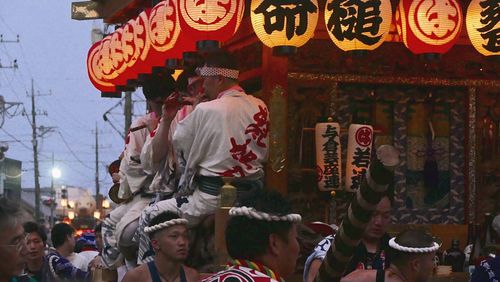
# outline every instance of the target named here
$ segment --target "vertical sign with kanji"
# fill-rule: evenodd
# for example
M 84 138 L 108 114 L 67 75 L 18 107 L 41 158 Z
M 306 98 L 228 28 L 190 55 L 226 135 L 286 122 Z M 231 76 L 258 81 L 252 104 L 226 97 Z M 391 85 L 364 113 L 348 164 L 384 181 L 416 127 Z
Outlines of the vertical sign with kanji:
M 390 26 L 392 19 L 392 10 L 390 0 L 328 0 L 325 6 L 325 22 L 329 36 L 336 45 L 341 49 L 345 51 L 358 50 L 374 50 L 382 44 L 385 38 L 389 33 Z
M 496 56 L 500 55 L 500 2 L 497 0 L 472 0 L 468 8 L 466 22 L 467 31 L 473 46 L 482 54 L 486 56 Z
M 355 192 L 360 186 L 360 184 L 369 166 L 372 149 L 373 131 L 372 125 L 351 124 L 349 128 L 349 132 L 346 162 L 346 191 Z
M 317 175 L 318 188 L 323 191 L 329 191 L 337 189 L 340 189 L 341 181 L 341 155 L 340 132 L 340 126 L 338 123 L 329 122 L 325 123 L 320 123 L 316 124 L 315 129 L 316 153 Z

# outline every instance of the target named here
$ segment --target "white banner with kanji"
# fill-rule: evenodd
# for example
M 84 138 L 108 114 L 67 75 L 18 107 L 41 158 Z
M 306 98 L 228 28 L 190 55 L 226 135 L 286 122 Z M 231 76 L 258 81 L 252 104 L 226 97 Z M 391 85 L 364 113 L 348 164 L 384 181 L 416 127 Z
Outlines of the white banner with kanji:
M 330 191 L 336 189 L 340 189 L 341 183 L 341 155 L 340 132 L 340 124 L 332 122 L 328 122 L 326 123 L 320 123 L 316 124 L 315 129 L 317 176 L 318 188 L 323 191 Z
M 349 128 L 348 144 L 347 148 L 346 165 L 346 191 L 354 192 L 358 189 L 366 171 L 369 167 L 372 148 L 373 132 L 372 126 L 360 124 L 351 124 Z

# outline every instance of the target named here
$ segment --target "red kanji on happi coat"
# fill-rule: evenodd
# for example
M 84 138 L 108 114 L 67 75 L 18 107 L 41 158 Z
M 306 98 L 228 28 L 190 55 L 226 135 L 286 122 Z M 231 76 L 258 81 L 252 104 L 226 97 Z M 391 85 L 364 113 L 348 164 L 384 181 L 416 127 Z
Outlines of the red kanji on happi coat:
M 246 127 L 244 134 L 251 138 L 247 138 L 243 144 L 238 144 L 234 137 L 230 137 L 231 146 L 230 153 L 233 159 L 237 160 L 241 165 L 234 166 L 220 174 L 221 176 L 228 177 L 236 177 L 236 173 L 241 177 L 245 176 L 242 166 L 243 165 L 248 169 L 253 169 L 251 162 L 257 159 L 257 155 L 247 146 L 253 142 L 258 146 L 265 149 L 267 146 L 263 140 L 268 137 L 269 128 L 268 110 L 264 107 L 259 105 L 259 110 L 253 117 L 254 122 Z

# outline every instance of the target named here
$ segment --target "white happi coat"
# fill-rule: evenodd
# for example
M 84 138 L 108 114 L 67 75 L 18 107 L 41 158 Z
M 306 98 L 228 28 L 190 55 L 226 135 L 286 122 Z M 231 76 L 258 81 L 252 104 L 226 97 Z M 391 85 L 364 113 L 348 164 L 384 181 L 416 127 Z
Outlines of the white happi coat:
M 139 230 L 148 225 L 150 220 L 161 212 L 170 211 L 179 214 L 188 221 L 189 226 L 196 225 L 204 215 L 213 214 L 216 210 L 219 197 L 200 191 L 198 184 L 193 178 L 197 175 L 217 177 L 223 176 L 244 177 L 248 180 L 257 180 L 264 176 L 263 163 L 267 159 L 269 122 L 267 108 L 263 101 L 245 93 L 238 85 L 221 93 L 216 100 L 200 103 L 193 111 L 178 123 L 173 136 L 173 144 L 179 170 L 182 174 L 179 181 L 177 196 L 166 200 L 160 201 L 144 210 L 139 221 Z M 138 264 L 148 262 L 150 258 L 142 257 L 149 249 L 149 237 L 142 232 L 138 232 L 136 239 L 139 243 Z
M 126 199 L 139 190 L 144 187 L 148 187 L 152 179 L 151 175 L 147 174 L 144 169 L 140 159 L 142 149 L 146 141 L 146 139 L 149 134 L 148 127 L 131 132 L 129 132 L 127 136 L 123 158 L 120 164 L 120 186 L 118 194 L 118 197 L 122 199 Z M 144 125 L 148 125 L 154 122 L 156 118 L 154 113 L 149 113 L 139 118 L 132 123 L 131 128 L 135 128 Z
M 182 174 L 179 185 L 181 191 L 187 189 L 193 191 L 197 187 L 193 187 L 193 179 L 195 175 L 212 176 L 244 177 L 251 180 L 258 179 L 264 176 L 263 164 L 267 157 L 268 147 L 269 116 L 267 107 L 263 101 L 244 92 L 242 88 L 237 86 L 220 93 L 217 99 L 199 104 L 194 111 L 183 120 L 179 122 L 173 136 L 173 145 L 178 158 Z
M 131 223 L 138 219 L 143 209 L 147 206 L 151 199 L 141 197 L 140 195 L 136 195 L 129 201 L 121 204 L 110 212 L 103 222 L 102 230 L 103 236 L 103 241 L 106 251 L 102 252 L 104 261 L 107 266 L 115 266 L 120 260 L 121 256 L 117 247 L 122 244 L 122 236 L 125 228 Z M 144 187 L 149 187 L 153 177 L 145 172 L 140 161 L 140 155 L 146 139 L 149 134 L 148 127 L 128 133 L 125 143 L 125 148 L 120 165 L 120 186 L 118 196 L 123 199 L 129 199 L 136 192 L 140 190 Z M 155 122 L 155 113 L 150 113 L 139 118 L 132 123 L 131 128 L 137 127 Z M 125 242 L 127 245 L 131 242 Z
M 177 127 L 177 124 L 193 111 L 194 107 L 191 105 L 186 105 L 179 110 L 170 125 L 166 142 L 167 150 L 167 155 L 165 159 L 158 163 L 153 162 L 153 157 L 155 153 L 154 149 L 152 145 L 152 140 L 156 133 L 157 129 L 147 136 L 145 143 L 142 149 L 140 157 L 141 163 L 145 172 L 151 175 L 155 175 L 149 189 L 154 192 L 161 192 L 172 193 L 176 191 L 177 178 L 181 175 L 177 168 L 177 161 L 172 144 L 172 137 Z M 157 126 L 161 126 L 159 122 Z

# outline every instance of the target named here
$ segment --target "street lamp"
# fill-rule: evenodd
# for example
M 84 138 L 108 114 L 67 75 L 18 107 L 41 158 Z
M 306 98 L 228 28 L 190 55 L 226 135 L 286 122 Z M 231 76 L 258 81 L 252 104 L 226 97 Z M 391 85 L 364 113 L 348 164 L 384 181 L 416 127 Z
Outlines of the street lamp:
M 55 178 L 60 178 L 62 173 L 61 174 L 61 170 L 59 168 L 55 167 L 52 170 L 52 177 Z
M 52 200 L 51 205 L 51 219 L 50 217 L 51 227 L 55 226 L 54 225 L 54 209 L 57 204 L 57 203 L 55 200 L 54 181 L 55 178 L 59 178 L 61 177 L 61 173 L 60 169 L 54 166 L 54 159 L 52 154 L 52 162 L 53 166 L 51 176 L 51 196 Z
M 102 207 L 105 209 L 109 209 L 110 207 L 110 202 L 106 199 L 104 199 L 102 203 Z

